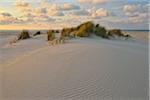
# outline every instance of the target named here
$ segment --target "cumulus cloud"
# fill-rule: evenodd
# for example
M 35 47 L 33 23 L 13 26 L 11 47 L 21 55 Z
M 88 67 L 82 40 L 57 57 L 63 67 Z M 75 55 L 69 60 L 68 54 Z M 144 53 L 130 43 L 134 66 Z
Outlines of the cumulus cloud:
M 64 13 L 58 10 L 48 10 L 48 16 L 63 16 L 64 14 Z
M 47 13 L 47 9 L 45 8 L 36 8 L 32 10 L 32 13 L 38 16 L 39 15 L 45 15 Z
M 108 10 L 103 8 L 96 9 L 94 6 L 93 8 L 89 9 L 88 10 L 92 17 L 95 18 L 104 17 L 108 16 Z
M 7 13 L 1 13 L 0 16 L 0 24 L 8 24 L 13 22 L 14 18 L 11 14 Z
M 138 22 L 142 22 L 147 19 L 148 19 L 148 9 L 146 8 L 147 6 L 147 4 L 144 5 L 140 4 L 135 4 L 137 5 L 133 4 L 131 5 L 130 3 L 130 5 L 126 5 L 123 7 L 123 11 L 125 15 L 129 20 L 129 21 L 137 23 Z
M 23 20 L 19 20 L 18 18 L 16 18 L 9 13 L 5 12 L 4 13 L 0 13 L 0 24 L 10 24 L 15 23 L 19 23 Z
M 82 16 L 87 16 L 91 14 L 87 11 L 83 9 L 79 10 L 69 12 L 69 15 Z
M 36 21 L 39 22 L 51 22 L 56 20 L 48 16 L 42 15 L 38 17 L 34 17 L 35 23 Z
M 148 19 L 149 16 L 148 13 L 140 13 L 135 16 L 127 18 L 130 19 L 128 20 L 134 23 L 139 23 L 144 22 L 144 20 Z
M 20 1 L 16 1 L 15 5 L 18 10 L 20 10 L 20 15 L 21 15 L 20 17 L 27 20 L 28 19 L 32 20 L 30 19 L 34 18 L 33 19 L 36 17 L 47 16 L 64 16 L 65 13 L 64 12 L 75 10 L 79 10 L 80 8 L 80 6 L 70 3 L 51 3 L 45 0 L 43 0 L 40 2 L 39 2 L 37 6 L 39 7 L 32 6 L 32 4 L 28 2 L 24 2 L 19 0 Z
M 97 9 L 95 13 L 92 15 L 100 17 L 104 17 L 108 16 L 108 11 L 106 9 L 102 8 L 98 9 Z
M 87 19 L 91 19 L 89 20 L 100 19 L 108 16 L 113 13 L 109 13 L 107 9 L 101 8 L 96 8 L 94 7 L 90 9 L 83 9 L 71 11 L 68 13 L 66 14 L 69 15 L 76 16 L 77 17 L 84 18 L 84 20 L 86 16 L 86 20 Z
M 126 5 L 123 7 L 123 11 L 126 13 L 127 12 L 133 12 L 137 11 L 140 6 L 141 5 L 137 5 L 131 4 L 133 5 Z
M 1 16 L 5 17 L 9 17 L 13 16 L 9 13 L 3 12 L 5 13 L 1 13 Z
M 47 6 L 48 9 L 55 10 L 61 10 L 61 6 L 58 4 L 54 4 L 56 3 L 52 4 L 51 4 Z
M 105 3 L 109 1 L 113 1 L 111 0 L 77 0 L 81 3 L 84 3 L 95 4 Z
M 116 17 L 112 19 L 114 20 L 109 20 L 114 23 L 118 23 L 122 24 L 120 23 L 125 24 L 133 24 L 131 25 L 136 24 L 134 25 L 146 22 L 148 23 L 148 16 L 149 18 L 148 13 L 138 13 L 137 15 L 128 17 Z
M 31 5 L 31 4 L 26 2 L 20 1 L 16 1 L 15 4 L 16 7 L 23 8 L 30 7 Z
M 71 4 L 72 3 L 65 3 L 63 4 L 50 4 L 50 6 L 47 5 L 46 8 L 47 6 L 47 12 L 48 10 L 47 14 L 50 16 L 64 16 L 64 12 L 69 11 L 75 10 L 79 10 L 81 8 L 79 6 Z
M 80 9 L 80 7 L 76 5 L 74 5 L 70 3 L 64 3 L 62 7 L 63 10 L 73 10 Z
M 35 24 L 41 23 L 41 24 L 55 21 L 55 23 L 71 23 L 71 25 L 80 23 L 81 22 L 87 20 L 100 21 L 100 23 L 105 22 L 112 21 L 113 24 L 110 25 L 114 25 L 114 23 L 121 23 L 119 24 L 126 23 L 134 23 L 131 25 L 135 25 L 140 23 L 144 23 L 148 22 L 148 12 L 149 4 L 145 3 L 138 3 L 137 1 L 133 2 L 128 2 L 124 1 L 124 2 L 116 0 L 76 0 L 74 3 L 73 0 L 68 0 L 65 2 L 61 0 L 13 0 L 16 1 L 13 5 L 15 7 L 12 7 L 13 12 L 12 13 L 16 10 L 15 16 L 11 15 L 10 13 L 6 13 L 7 9 L 2 11 L 5 12 L 5 13 L 1 13 L 0 16 L 0 24 L 4 24 L 19 23 L 28 24 L 37 23 Z M 117 2 L 112 2 L 112 1 L 116 1 Z

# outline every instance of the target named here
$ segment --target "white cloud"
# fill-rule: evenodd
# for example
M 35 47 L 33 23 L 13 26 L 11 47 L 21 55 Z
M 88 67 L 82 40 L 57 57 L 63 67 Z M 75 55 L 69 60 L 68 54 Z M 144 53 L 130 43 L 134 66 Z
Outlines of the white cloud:
M 84 3 L 95 4 L 105 3 L 109 1 L 113 1 L 111 0 L 77 0 L 81 3 Z
M 104 17 L 108 16 L 108 11 L 105 9 L 103 8 L 99 8 L 101 9 L 97 9 L 95 13 L 96 16 L 100 17 Z
M 0 14 L 2 15 L 1 16 L 5 17 L 9 17 L 13 16 L 9 13 L 5 12 Z
M 92 8 L 88 10 L 91 15 L 93 18 L 104 17 L 108 16 L 108 10 L 103 8 L 96 9 L 94 6 L 93 8 Z
M 58 4 L 51 4 L 47 6 L 48 9 L 55 10 L 61 10 L 61 6 Z
M 147 9 L 148 5 L 148 4 L 143 5 L 141 4 L 135 4 L 137 5 L 133 4 L 131 5 L 126 5 L 123 7 L 123 11 L 126 16 L 131 17 L 137 16 L 142 13 L 147 13 L 148 11 L 148 7 Z
M 16 7 L 23 8 L 30 7 L 31 5 L 31 4 L 26 2 L 20 1 L 16 1 L 15 4 Z
M 61 11 L 66 10 L 76 10 L 80 9 L 80 6 L 70 3 L 51 3 L 45 2 L 41 2 L 40 6 L 41 5 L 43 7 L 45 7 L 49 9 L 56 10 L 63 10 Z
M 144 20 L 148 20 L 148 11 L 146 10 L 149 10 L 145 8 L 149 5 L 148 4 L 144 5 L 138 4 L 135 5 L 135 4 L 130 5 L 132 4 L 129 5 L 125 5 L 123 9 L 125 16 L 123 17 L 127 17 L 127 21 L 134 23 L 140 23 L 146 21 Z
M 108 20 L 113 22 L 114 21 L 118 22 L 119 23 L 141 23 L 145 21 L 145 19 L 148 19 L 148 15 L 146 13 L 142 12 L 142 9 L 147 9 L 149 5 L 146 5 L 142 8 L 141 4 L 131 4 L 125 5 L 121 7 L 119 8 L 121 12 L 123 7 L 124 16 L 123 14 L 118 20 L 117 18 L 117 14 L 116 16 L 112 16 L 114 15 L 111 10 L 109 11 L 105 8 L 98 8 L 99 6 L 95 4 L 99 4 L 109 2 L 114 0 L 77 0 L 81 3 L 86 4 L 92 4 L 90 7 L 92 6 L 96 6 L 90 9 L 89 8 L 89 7 L 85 7 L 83 4 L 83 7 L 70 3 L 54 3 L 44 2 L 46 1 L 41 2 L 36 6 L 38 7 L 32 6 L 32 4 L 31 3 L 21 2 L 23 1 L 15 3 L 16 8 L 20 9 L 21 13 L 20 19 L 16 19 L 12 16 L 8 14 L 4 14 L 12 17 L 8 18 L 7 17 L 8 22 L 5 21 L 5 23 L 13 23 L 10 21 L 16 22 L 22 20 L 22 22 L 26 23 L 32 23 L 36 22 L 43 23 L 47 23 L 52 21 L 56 23 L 71 23 L 71 24 L 76 22 L 76 24 L 79 22 L 87 20 L 104 20 L 107 22 Z M 116 18 L 115 20 L 111 19 L 109 19 L 109 17 L 106 16 L 111 16 Z M 69 18 L 68 16 L 69 14 Z M 4 21 L 2 22 L 4 23 Z M 96 5 L 93 5 L 94 4 Z M 14 20 L 16 21 L 13 21 Z
M 142 22 L 147 19 L 148 19 L 149 16 L 148 13 L 138 13 L 140 14 L 135 15 L 137 16 L 129 17 L 129 21 L 133 22 L 134 23 L 138 23 Z
M 46 15 L 51 16 L 63 16 L 65 14 L 61 11 L 57 10 L 48 10 L 48 14 Z
M 74 5 L 70 3 L 64 3 L 62 7 L 63 10 L 75 10 L 80 9 L 80 7 L 76 5 Z
M 89 16 L 91 14 L 89 12 L 83 9 L 79 10 L 69 12 L 69 15 L 82 16 Z
M 7 13 L 1 13 L 0 16 L 0 24 L 9 24 L 13 22 L 14 18 L 11 14 Z
M 47 16 L 43 15 L 42 15 L 38 17 L 34 17 L 34 20 L 38 22 L 40 21 L 41 22 L 48 22 L 55 21 L 55 20 Z
M 110 21 L 114 23 L 118 23 L 127 24 L 133 24 L 131 25 L 136 24 L 134 25 L 146 22 L 148 23 L 148 13 L 138 13 L 137 15 L 128 17 L 115 17 L 112 19 L 108 21 Z
M 34 8 L 32 11 L 32 13 L 38 16 L 39 15 L 45 15 L 47 13 L 47 9 L 45 8 Z
M 140 6 L 141 5 L 136 5 L 132 4 L 134 5 L 126 5 L 123 7 L 123 11 L 126 13 L 130 13 L 129 12 L 131 13 L 137 11 Z
M 15 23 L 19 23 L 23 20 L 19 20 L 18 18 L 16 18 L 9 13 L 5 12 L 4 13 L 0 13 L 0 24 L 10 24 Z

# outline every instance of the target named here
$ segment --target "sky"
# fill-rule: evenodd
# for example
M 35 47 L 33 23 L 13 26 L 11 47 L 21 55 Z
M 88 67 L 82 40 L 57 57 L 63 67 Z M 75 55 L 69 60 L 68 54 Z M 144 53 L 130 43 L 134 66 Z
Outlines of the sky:
M 71 27 L 76 26 L 86 21 L 93 21 L 94 23 L 98 23 L 102 26 L 104 26 L 109 29 L 116 28 L 132 30 L 148 30 L 149 28 L 149 8 L 150 4 L 149 4 L 148 0 L 0 0 L 0 29 L 47 29 L 56 28 Z

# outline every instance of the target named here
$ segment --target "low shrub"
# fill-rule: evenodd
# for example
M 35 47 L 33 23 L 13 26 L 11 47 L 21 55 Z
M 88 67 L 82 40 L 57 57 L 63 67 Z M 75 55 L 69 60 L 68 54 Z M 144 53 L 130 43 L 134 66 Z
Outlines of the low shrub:
M 55 35 L 54 34 L 50 29 L 47 33 L 47 40 L 50 41 L 51 41 L 55 39 Z
M 103 38 L 108 38 L 107 31 L 105 28 L 106 27 L 102 27 L 98 25 L 96 25 L 95 29 L 95 33 L 94 31 L 95 35 L 99 36 Z
M 115 36 L 113 35 L 120 36 L 124 36 L 124 35 L 120 29 L 111 29 L 113 30 L 109 30 L 108 33 L 109 36 Z
M 42 33 L 39 31 L 37 32 L 32 36 L 40 35 Z
M 86 22 L 76 27 L 76 31 L 75 34 L 80 37 L 87 37 L 91 35 L 89 34 L 92 34 L 94 29 L 94 25 L 91 21 L 87 21 L 89 22 Z
M 21 40 L 30 38 L 30 36 L 28 30 L 23 30 L 19 36 L 18 35 L 18 40 Z

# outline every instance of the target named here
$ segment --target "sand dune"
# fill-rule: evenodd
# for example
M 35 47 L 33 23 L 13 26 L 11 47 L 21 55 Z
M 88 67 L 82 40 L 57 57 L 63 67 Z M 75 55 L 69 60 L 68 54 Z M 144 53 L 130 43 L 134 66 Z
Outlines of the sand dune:
M 38 48 L 33 49 L 32 52 L 26 53 L 23 57 L 22 55 L 18 56 L 18 59 L 14 61 L 12 59 L 11 63 L 3 65 L 2 78 L 2 90 L 3 96 L 2 100 L 64 100 L 148 100 L 148 48 L 146 44 L 135 43 L 132 41 L 118 41 L 98 39 L 90 39 L 79 39 L 71 40 L 67 43 L 62 45 L 49 46 L 47 44 Z M 45 43 L 45 41 L 38 39 L 41 43 Z M 26 40 L 27 42 L 32 40 Z

